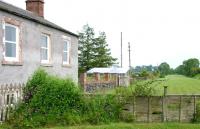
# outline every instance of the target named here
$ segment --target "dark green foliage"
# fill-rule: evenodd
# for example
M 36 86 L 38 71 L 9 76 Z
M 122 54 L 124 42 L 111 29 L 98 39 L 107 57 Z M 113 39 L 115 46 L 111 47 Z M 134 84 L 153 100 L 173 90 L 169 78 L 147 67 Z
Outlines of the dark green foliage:
M 183 62 L 184 69 L 185 71 L 185 75 L 191 77 L 192 77 L 198 73 L 199 65 L 199 60 L 194 58 L 193 59 L 189 59 Z
M 20 129 L 37 128 L 41 126 L 67 125 L 73 125 L 83 123 L 92 123 L 90 124 L 104 123 L 117 121 L 119 119 L 120 109 L 121 111 L 119 100 L 118 102 L 117 97 L 108 95 L 104 96 L 91 96 L 88 98 L 84 96 L 75 84 L 71 80 L 67 79 L 63 79 L 53 76 L 48 75 L 44 70 L 38 69 L 29 80 L 26 87 L 24 89 L 24 100 L 18 106 L 16 110 L 12 112 L 10 118 L 7 122 L 13 128 Z
M 139 73 L 143 71 L 144 70 L 150 72 L 152 72 L 158 70 L 158 67 L 156 66 L 149 65 L 145 66 L 147 65 L 143 65 L 141 66 L 137 66 L 133 69 L 132 69 L 135 73 Z
M 79 44 L 78 48 L 79 52 L 78 58 L 79 62 L 79 74 L 84 72 L 88 70 L 93 67 L 94 59 L 95 59 L 94 50 L 95 47 L 94 40 L 95 33 L 93 28 L 89 27 L 89 25 L 84 25 L 83 27 L 83 31 L 79 33 Z
M 158 67 L 158 71 L 159 69 L 160 75 L 161 77 L 165 77 L 166 75 L 170 74 L 171 70 L 169 64 L 168 64 L 165 62 L 161 63 Z
M 83 27 L 83 31 L 79 33 L 79 74 L 84 72 L 94 67 L 107 67 L 112 65 L 115 63 L 116 59 L 111 56 L 111 53 L 109 48 L 108 50 L 108 45 L 106 41 L 106 36 L 105 32 L 100 32 L 99 36 L 96 39 L 94 29 L 89 26 L 90 25 L 86 25 L 84 26 Z
M 94 95 L 96 96 L 86 98 L 85 105 L 83 111 L 83 112 L 85 116 L 86 121 L 87 121 L 92 124 L 106 123 L 115 122 L 119 120 L 119 115 L 121 112 L 121 105 L 118 100 L 116 96 L 112 95 Z
M 182 75 L 185 75 L 186 74 L 185 71 L 184 65 L 180 65 L 175 69 L 175 73 Z
M 162 82 L 164 80 L 147 80 L 149 81 L 141 82 L 136 83 L 135 90 L 135 95 L 138 96 L 153 96 L 156 92 L 156 86 L 159 86 Z
M 178 74 L 184 75 L 189 77 L 193 77 L 199 73 L 200 73 L 200 71 L 199 64 L 200 64 L 198 59 L 194 58 L 193 58 L 183 61 L 183 64 L 179 66 L 175 69 L 175 72 Z
M 139 74 L 140 77 L 144 77 L 148 78 L 150 75 L 150 73 L 148 71 L 144 70 Z
M 95 59 L 94 63 L 95 67 L 108 67 L 114 64 L 117 59 L 112 57 L 111 54 L 110 49 L 108 49 L 108 45 L 106 41 L 106 36 L 105 32 L 100 32 L 98 37 L 94 39 L 96 40 L 94 40 L 95 46 L 94 52 L 95 54 Z
M 19 106 L 15 112 L 12 115 L 8 123 L 13 124 L 13 127 L 18 128 L 25 127 L 29 128 L 55 124 L 59 123 L 60 124 L 66 124 L 70 121 L 67 121 L 66 114 L 71 114 L 76 120 L 78 116 L 79 118 L 80 110 L 80 104 L 82 103 L 81 96 L 79 89 L 77 87 L 71 80 L 67 79 L 61 79 L 57 77 L 46 75 L 48 74 L 44 71 L 40 69 L 34 73 L 33 77 L 28 81 L 27 86 L 24 90 L 24 100 Z M 71 122 L 74 119 L 70 119 Z M 19 119 L 14 119 L 17 118 Z

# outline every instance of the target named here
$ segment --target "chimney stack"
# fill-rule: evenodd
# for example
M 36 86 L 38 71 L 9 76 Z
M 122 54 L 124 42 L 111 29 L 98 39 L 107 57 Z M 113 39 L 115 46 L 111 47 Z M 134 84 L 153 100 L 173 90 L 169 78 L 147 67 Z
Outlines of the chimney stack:
M 44 17 L 44 0 L 26 0 L 26 10 L 30 11 L 41 17 Z

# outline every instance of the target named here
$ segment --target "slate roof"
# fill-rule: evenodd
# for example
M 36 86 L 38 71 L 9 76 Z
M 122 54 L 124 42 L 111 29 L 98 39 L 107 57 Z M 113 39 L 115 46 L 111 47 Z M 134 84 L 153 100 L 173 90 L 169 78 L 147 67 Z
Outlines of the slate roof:
M 120 68 L 113 67 L 109 68 L 93 68 L 86 72 L 89 73 L 104 73 L 119 74 L 126 74 L 127 73 L 129 69 L 127 68 Z
M 78 35 L 67 30 L 49 21 L 44 19 L 44 18 L 38 16 L 31 12 L 17 7 L 7 3 L 0 0 L 0 10 L 4 11 L 11 14 L 24 18 L 30 20 L 34 22 L 36 22 L 43 25 L 53 28 L 58 30 L 72 35 L 78 37 Z

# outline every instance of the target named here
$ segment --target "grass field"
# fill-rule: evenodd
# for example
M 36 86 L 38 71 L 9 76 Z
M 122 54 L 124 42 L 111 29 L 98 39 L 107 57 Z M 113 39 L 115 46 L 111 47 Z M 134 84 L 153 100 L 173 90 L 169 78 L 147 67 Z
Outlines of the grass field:
M 170 123 L 163 123 L 165 124 L 161 123 L 141 124 L 136 124 L 120 123 L 114 123 L 116 124 L 102 125 L 95 126 L 87 125 L 76 126 L 66 127 L 61 127 L 45 128 L 40 128 L 43 129 L 200 129 L 200 124 L 186 124 Z
M 200 95 L 200 79 L 198 78 L 191 78 L 180 75 L 169 75 L 164 78 L 160 79 L 157 80 L 163 80 L 159 82 L 159 85 L 158 85 L 154 83 L 151 85 L 154 86 L 156 90 L 156 94 L 154 95 L 163 95 L 164 90 L 164 86 L 168 86 L 168 94 L 186 95 L 193 95 L 197 94 Z M 105 93 L 111 94 L 115 92 L 115 90 L 110 90 Z M 134 84 L 132 87 L 128 87 L 129 90 L 134 90 L 134 86 L 135 88 Z
M 159 92 L 157 93 L 163 94 L 163 87 L 164 85 L 168 86 L 168 94 L 182 94 L 187 95 L 196 94 L 200 94 L 200 81 L 199 79 L 184 77 L 186 76 L 176 75 L 170 75 L 166 77 L 164 82 L 159 86 L 157 88 Z

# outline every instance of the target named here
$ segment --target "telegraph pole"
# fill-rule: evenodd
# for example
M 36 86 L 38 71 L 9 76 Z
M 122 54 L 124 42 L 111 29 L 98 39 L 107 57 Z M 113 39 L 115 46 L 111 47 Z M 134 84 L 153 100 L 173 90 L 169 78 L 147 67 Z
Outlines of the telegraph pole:
M 131 69 L 131 49 L 130 42 L 128 42 L 128 46 L 129 58 L 129 69 Z
M 123 58 L 122 55 L 123 57 L 122 52 L 122 31 L 121 34 L 121 67 L 124 67 L 122 66 L 123 62 L 123 60 L 122 62 Z

